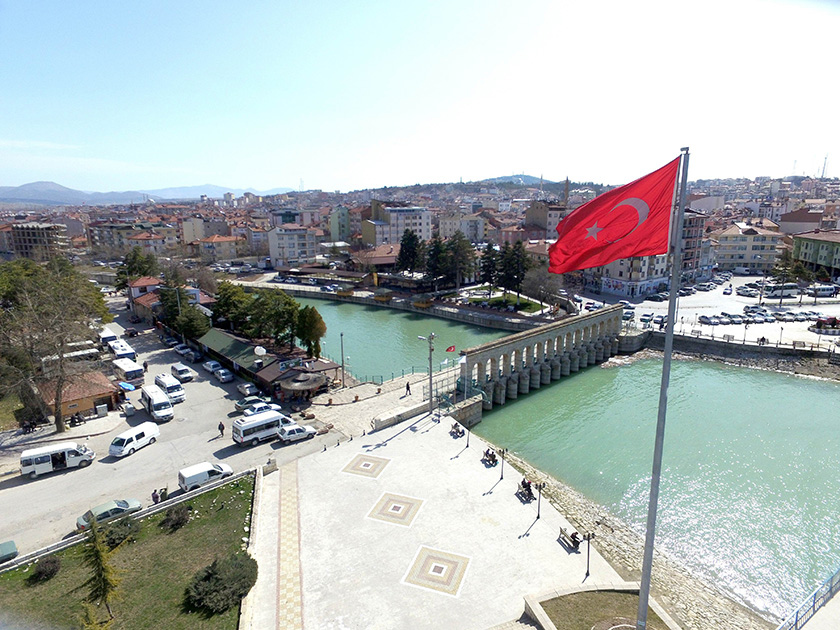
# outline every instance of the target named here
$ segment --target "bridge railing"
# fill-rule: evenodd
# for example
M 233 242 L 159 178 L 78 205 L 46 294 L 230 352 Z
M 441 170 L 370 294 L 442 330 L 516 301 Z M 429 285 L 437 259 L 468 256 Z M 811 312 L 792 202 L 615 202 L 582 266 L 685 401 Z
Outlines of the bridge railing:
M 777 630 L 799 630 L 804 627 L 805 623 L 814 616 L 817 611 L 828 603 L 828 602 L 840 589 L 840 568 L 835 573 L 813 591 L 785 621 L 778 626 Z

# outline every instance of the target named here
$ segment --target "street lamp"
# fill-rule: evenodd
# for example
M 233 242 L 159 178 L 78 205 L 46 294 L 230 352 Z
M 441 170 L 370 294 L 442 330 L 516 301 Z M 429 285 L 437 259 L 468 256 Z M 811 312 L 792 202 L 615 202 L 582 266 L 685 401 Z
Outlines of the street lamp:
M 423 340 L 427 340 L 429 344 L 429 414 L 432 415 L 434 407 L 433 386 L 433 355 L 434 347 L 433 342 L 435 338 L 435 334 L 432 332 L 428 337 L 418 336 L 418 339 Z
M 595 533 L 587 533 L 582 536 L 583 540 L 587 542 L 587 565 L 585 577 L 588 577 L 590 574 L 590 557 L 591 539 L 595 538 Z
M 500 480 L 503 480 L 504 466 L 505 458 L 504 460 L 505 455 L 508 451 L 508 449 L 504 448 L 498 450 L 501 458 L 501 469 Z
M 545 482 L 541 482 L 533 484 L 538 491 L 538 512 L 536 518 L 539 519 L 540 517 L 541 491 L 545 488 L 546 484 Z
M 340 341 L 341 363 L 341 386 L 343 390 L 345 383 L 345 360 L 343 346 L 343 331 L 340 334 Z
M 779 344 L 777 344 L 777 348 L 780 344 L 781 346 L 782 341 L 783 327 L 780 326 L 780 335 Z

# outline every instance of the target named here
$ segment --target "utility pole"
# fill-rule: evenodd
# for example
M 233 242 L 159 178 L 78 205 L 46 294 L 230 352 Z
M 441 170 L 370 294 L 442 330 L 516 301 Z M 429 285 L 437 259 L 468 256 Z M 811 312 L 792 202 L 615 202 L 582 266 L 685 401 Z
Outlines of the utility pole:
M 435 333 L 432 332 L 428 337 L 418 336 L 418 339 L 423 340 L 427 340 L 429 344 L 429 415 L 432 415 L 434 408 L 433 383 L 433 355 L 434 347 L 433 342 L 435 338 Z

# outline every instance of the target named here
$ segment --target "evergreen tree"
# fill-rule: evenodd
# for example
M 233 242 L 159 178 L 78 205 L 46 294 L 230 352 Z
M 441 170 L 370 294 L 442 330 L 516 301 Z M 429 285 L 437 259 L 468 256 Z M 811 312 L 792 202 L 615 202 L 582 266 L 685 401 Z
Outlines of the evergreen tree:
M 449 254 L 449 260 L 451 267 L 450 275 L 455 277 L 456 290 L 460 290 L 462 277 L 471 275 L 475 271 L 476 263 L 476 256 L 474 247 L 459 229 L 446 243 Z
M 214 316 L 217 322 L 224 321 L 229 323 L 231 329 L 242 330 L 247 323 L 254 298 L 244 291 L 243 287 L 224 280 L 219 284 L 216 304 L 214 310 Z
M 503 248 L 500 257 L 500 283 L 506 291 L 516 291 L 517 295 L 517 305 L 519 302 L 519 296 L 525 275 L 530 267 L 530 260 L 525 250 L 522 241 L 517 241 L 515 245 L 511 247 L 506 243 Z
M 187 338 L 198 339 L 209 331 L 210 325 L 208 318 L 205 314 L 198 310 L 195 305 L 189 304 L 182 308 L 181 312 L 175 319 L 172 327 Z
M 245 331 L 251 338 L 258 338 L 271 337 L 277 345 L 285 343 L 293 344 L 300 305 L 290 296 L 281 290 L 269 289 L 260 289 L 256 294 L 252 309 L 252 313 Z
M 397 270 L 411 273 L 420 268 L 420 259 L 422 252 L 422 244 L 417 234 L 412 229 L 405 229 L 400 241 L 400 250 L 395 263 Z
M 115 286 L 118 290 L 125 289 L 130 281 L 144 276 L 157 277 L 161 271 L 156 256 L 152 253 L 144 254 L 141 247 L 135 245 L 124 258 L 122 263 L 117 270 L 117 278 Z
M 425 270 L 427 279 L 433 283 L 436 292 L 440 282 L 446 280 L 451 272 L 452 268 L 450 260 L 451 254 L 436 232 L 428 245 Z
M 491 295 L 493 288 L 498 283 L 499 263 L 499 255 L 493 244 L 488 244 L 483 251 L 482 257 L 480 263 L 480 281 L 488 286 L 488 297 Z
M 507 241 L 502 246 L 498 255 L 497 280 L 498 285 L 502 287 L 504 291 L 504 299 L 507 300 L 507 292 L 512 289 L 514 285 L 513 272 L 514 267 L 512 259 L 512 249 Z
M 296 335 L 301 341 L 306 349 L 309 356 L 316 358 L 320 357 L 321 350 L 320 339 L 324 337 L 327 329 L 326 325 L 315 307 L 305 306 L 300 311 L 298 315 Z
M 91 519 L 86 541 L 83 546 L 82 557 L 85 565 L 91 572 L 91 576 L 82 586 L 88 589 L 88 602 L 95 604 L 104 604 L 111 620 L 114 618 L 110 605 L 115 598 L 118 592 L 120 581 L 118 574 L 112 563 L 112 556 L 114 552 L 109 550 L 102 531 L 95 519 Z

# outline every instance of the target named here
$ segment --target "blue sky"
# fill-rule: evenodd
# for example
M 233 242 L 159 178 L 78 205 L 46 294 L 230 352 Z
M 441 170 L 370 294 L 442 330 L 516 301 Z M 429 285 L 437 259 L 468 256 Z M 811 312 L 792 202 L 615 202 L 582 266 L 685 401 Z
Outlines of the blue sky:
M 360 188 L 478 179 L 521 172 L 547 178 L 622 184 L 666 163 L 686 144 L 692 151 L 690 178 L 818 175 L 828 154 L 827 176 L 840 176 L 840 135 L 836 35 L 840 30 L 840 2 L 829 0 L 658 0 L 397 1 L 124 2 L 0 0 L 0 186 L 47 180 L 83 190 L 130 190 L 210 183 L 233 188 L 299 187 L 346 191 Z

